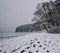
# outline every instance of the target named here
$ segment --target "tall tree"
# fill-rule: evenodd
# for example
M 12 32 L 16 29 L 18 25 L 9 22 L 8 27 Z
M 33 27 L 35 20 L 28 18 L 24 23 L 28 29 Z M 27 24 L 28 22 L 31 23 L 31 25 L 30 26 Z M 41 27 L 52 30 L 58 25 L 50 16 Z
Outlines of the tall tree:
M 48 32 L 49 28 L 50 28 L 54 26 L 56 26 L 60 25 L 60 15 L 57 13 L 59 13 L 57 8 L 59 7 L 56 5 L 56 2 L 59 3 L 56 1 L 54 2 L 50 0 L 49 2 L 40 3 L 37 5 L 35 13 L 34 12 L 35 18 L 34 16 L 33 21 L 39 22 L 40 24 L 40 26 L 41 24 L 43 28 L 44 27 Z M 58 1 L 59 1 L 60 0 L 58 0 Z

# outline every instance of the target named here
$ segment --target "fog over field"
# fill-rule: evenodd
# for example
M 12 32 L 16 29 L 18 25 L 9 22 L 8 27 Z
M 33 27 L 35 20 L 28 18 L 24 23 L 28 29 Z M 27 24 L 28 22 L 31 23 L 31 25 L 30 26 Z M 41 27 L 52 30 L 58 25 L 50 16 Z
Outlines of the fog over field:
M 0 32 L 14 32 L 16 27 L 20 25 L 25 24 L 32 23 L 33 14 L 36 9 L 36 5 L 41 2 L 48 1 L 50 0 L 0 0 Z

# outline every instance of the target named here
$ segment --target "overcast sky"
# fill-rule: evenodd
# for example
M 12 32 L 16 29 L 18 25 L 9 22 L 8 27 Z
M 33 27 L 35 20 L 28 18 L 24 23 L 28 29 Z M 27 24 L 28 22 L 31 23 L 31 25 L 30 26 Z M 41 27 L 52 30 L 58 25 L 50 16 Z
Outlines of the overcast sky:
M 14 32 L 15 28 L 20 25 L 31 23 L 33 21 L 31 21 L 33 17 L 33 14 L 36 8 L 36 5 L 41 2 L 46 1 L 50 1 L 48 0 L 0 0 L 0 32 L 10 32 L 10 31 Z

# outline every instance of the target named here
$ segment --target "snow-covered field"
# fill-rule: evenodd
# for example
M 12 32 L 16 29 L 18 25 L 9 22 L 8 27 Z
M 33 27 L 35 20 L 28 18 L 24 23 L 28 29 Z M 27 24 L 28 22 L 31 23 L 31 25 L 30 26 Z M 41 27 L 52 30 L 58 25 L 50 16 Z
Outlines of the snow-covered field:
M 60 53 L 60 34 L 55 34 L 41 33 L 32 33 L 30 34 L 25 35 L 27 34 L 23 35 L 25 36 L 20 36 L 7 38 L 0 38 L 0 53 Z

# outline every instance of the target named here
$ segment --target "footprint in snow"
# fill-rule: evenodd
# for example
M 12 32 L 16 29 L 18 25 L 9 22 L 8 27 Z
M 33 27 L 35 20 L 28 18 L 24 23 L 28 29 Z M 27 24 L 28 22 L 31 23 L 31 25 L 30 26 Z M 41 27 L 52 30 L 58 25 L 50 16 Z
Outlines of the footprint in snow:
M 60 51 L 60 48 L 56 48 L 58 47 L 55 45 L 59 45 L 55 43 L 60 42 L 58 40 L 54 42 L 55 41 L 49 41 L 52 39 L 48 40 L 46 40 L 40 41 L 43 39 L 38 40 L 40 39 L 36 38 L 33 40 L 28 41 L 26 45 L 24 46 L 27 46 L 24 50 L 21 50 L 21 53 L 25 53 L 24 52 L 28 53 L 27 51 L 29 51 L 29 53 L 38 53 L 43 52 L 49 53 L 53 51 L 54 53 L 56 50 L 56 49 Z M 29 45 L 31 46 L 29 48 L 28 44 Z M 37 49 L 38 47 L 38 51 Z M 44 43 L 43 44 L 43 42 L 44 42 Z M 22 45 L 22 47 L 23 47 L 23 46 Z M 50 50 L 50 48 L 51 48 L 51 49 Z M 57 53 L 58 53 L 58 52 L 57 51 Z

